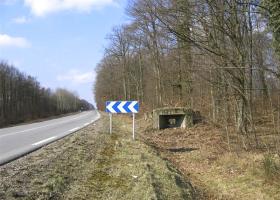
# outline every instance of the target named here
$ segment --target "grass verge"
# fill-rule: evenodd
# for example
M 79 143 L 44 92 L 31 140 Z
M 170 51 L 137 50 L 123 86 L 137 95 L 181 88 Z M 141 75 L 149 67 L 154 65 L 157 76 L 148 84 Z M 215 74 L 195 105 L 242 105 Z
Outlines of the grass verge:
M 76 200 L 83 199 L 87 200 L 104 199 L 140 199 L 200 199 L 199 192 L 192 184 L 183 177 L 181 173 L 177 170 L 167 161 L 160 158 L 154 150 L 142 142 L 138 140 L 133 141 L 131 137 L 131 127 L 123 117 L 114 117 L 114 131 L 111 136 L 108 132 L 108 121 L 107 117 L 102 116 L 101 120 L 61 140 L 51 144 L 39 150 L 6 165 L 0 167 L 0 199 L 40 200 L 55 199 L 71 199 Z

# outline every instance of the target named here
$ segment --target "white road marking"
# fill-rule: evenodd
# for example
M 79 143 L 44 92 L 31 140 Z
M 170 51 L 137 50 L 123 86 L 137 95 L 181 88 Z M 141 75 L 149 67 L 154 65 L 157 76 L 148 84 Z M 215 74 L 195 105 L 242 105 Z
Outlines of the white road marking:
M 91 123 L 85 123 L 84 126 L 87 126 Z
M 42 140 L 36 143 L 32 144 L 34 146 L 38 146 L 39 145 L 47 142 L 55 139 L 56 137 L 57 139 L 57 136 L 53 136 L 53 137 L 48 138 L 44 140 Z
M 74 128 L 70 130 L 69 131 L 69 132 L 73 132 L 79 130 L 80 128 L 81 127 L 77 127 L 75 128 Z

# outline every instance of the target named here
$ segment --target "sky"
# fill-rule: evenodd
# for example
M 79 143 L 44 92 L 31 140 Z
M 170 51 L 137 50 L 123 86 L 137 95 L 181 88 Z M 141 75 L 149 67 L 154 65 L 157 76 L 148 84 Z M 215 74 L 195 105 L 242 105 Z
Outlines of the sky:
M 95 78 L 95 67 L 103 57 L 104 49 L 108 43 L 106 37 L 114 27 L 125 23 L 129 20 L 125 15 L 126 0 L 0 0 L 0 59 L 12 64 L 21 71 L 29 75 L 36 77 L 43 87 L 47 87 L 53 89 L 60 87 L 65 88 L 77 93 L 82 98 L 94 104 L 94 99 L 92 91 L 93 85 Z

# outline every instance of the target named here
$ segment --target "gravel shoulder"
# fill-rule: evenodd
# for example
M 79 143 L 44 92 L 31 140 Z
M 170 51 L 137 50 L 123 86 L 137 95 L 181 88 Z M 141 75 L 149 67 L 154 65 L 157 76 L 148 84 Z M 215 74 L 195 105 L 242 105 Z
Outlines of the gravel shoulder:
M 108 117 L 103 114 L 100 120 L 77 132 L 68 137 L 44 147 L 37 151 L 15 161 L 0 167 L 0 199 L 99 199 L 201 199 L 197 190 L 167 161 L 160 158 L 155 150 L 139 140 L 133 141 L 131 138 L 131 126 L 128 119 L 121 116 L 114 117 L 114 130 L 112 135 L 108 134 Z

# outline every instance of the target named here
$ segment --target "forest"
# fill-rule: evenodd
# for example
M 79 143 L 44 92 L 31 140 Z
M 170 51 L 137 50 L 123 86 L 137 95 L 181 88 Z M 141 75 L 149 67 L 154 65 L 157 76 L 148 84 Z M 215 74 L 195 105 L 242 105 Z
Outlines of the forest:
M 106 100 L 140 100 L 142 112 L 149 112 L 158 107 L 181 106 L 200 111 L 207 120 L 223 128 L 229 139 L 229 130 L 233 130 L 245 139 L 251 138 L 255 146 L 259 145 L 258 133 L 267 129 L 274 134 L 279 134 L 280 102 L 279 90 L 280 68 L 279 64 L 280 52 L 280 2 L 275 0 L 210 0 L 133 0 L 128 3 L 126 11 L 130 22 L 114 27 L 108 35 L 109 44 L 106 48 L 103 58 L 97 68 L 97 78 L 94 90 L 98 109 L 103 110 Z
M 93 106 L 85 100 L 81 99 L 75 94 L 65 89 L 59 88 L 53 92 L 51 89 L 42 87 L 38 81 L 33 77 L 27 75 L 21 72 L 14 67 L 4 62 L 0 62 L 0 127 L 2 127 L 10 125 L 53 116 L 58 115 L 87 110 L 93 109 Z

